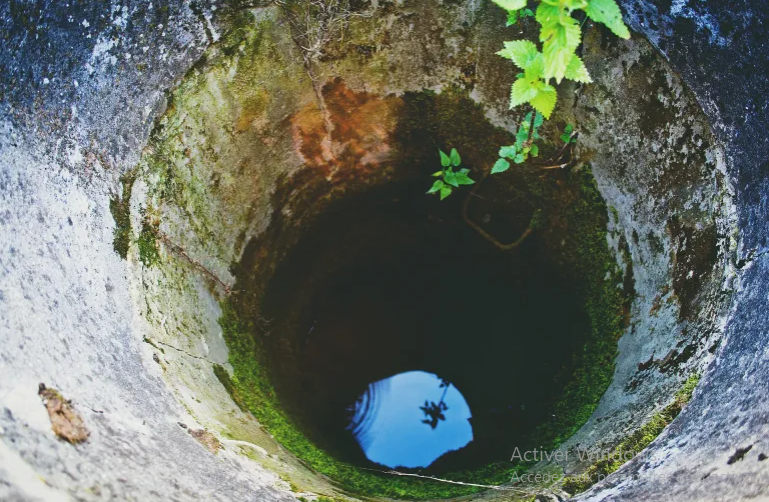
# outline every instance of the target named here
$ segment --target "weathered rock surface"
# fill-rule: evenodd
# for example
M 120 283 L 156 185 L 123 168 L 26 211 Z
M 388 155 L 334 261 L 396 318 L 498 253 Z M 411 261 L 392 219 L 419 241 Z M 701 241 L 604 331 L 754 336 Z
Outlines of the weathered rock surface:
M 210 2 L 74 2 L 67 5 L 13 2 L 0 7 L 0 344 L 0 500 L 137 499 L 293 500 L 294 496 L 274 472 L 296 477 L 317 492 L 331 489 L 288 456 L 233 403 L 212 371 L 212 364 L 226 365 L 227 352 L 215 321 L 219 313 L 210 282 L 182 262 L 144 271 L 135 254 L 127 263 L 114 252 L 110 197 L 123 192 L 119 178 L 138 164 L 154 123 L 167 109 L 166 91 L 202 78 L 212 96 L 222 88 L 194 62 L 232 26 L 234 9 Z M 633 308 L 638 328 L 622 338 L 615 382 L 593 417 L 572 441 L 610 444 L 664 405 L 683 377 L 668 364 L 686 351 L 682 369 L 702 368 L 704 377 L 689 407 L 649 448 L 649 462 L 633 461 L 581 498 L 593 500 L 730 500 L 769 495 L 769 468 L 760 455 L 769 455 L 769 363 L 766 309 L 767 296 L 766 226 L 769 146 L 766 139 L 769 50 L 762 44 L 769 8 L 747 2 L 674 3 L 625 1 L 630 26 L 666 56 L 681 79 L 640 39 L 620 48 L 589 37 L 585 45 L 615 59 L 587 61 L 598 82 L 575 99 L 573 114 L 586 123 L 584 148 L 600 152 L 594 162 L 600 189 L 617 214 L 613 238 L 619 252 L 623 239 L 634 262 L 639 297 Z M 389 6 L 381 21 L 361 21 L 378 29 L 352 33 L 354 39 L 370 39 L 351 53 L 337 54 L 324 68 L 332 75 L 342 75 L 354 90 L 385 96 L 461 80 L 472 63 L 474 96 L 489 107 L 488 117 L 498 125 L 512 126 L 505 104 L 507 70 L 491 55 L 502 38 L 479 2 L 410 5 Z M 313 87 L 300 65 L 292 68 L 290 39 L 277 37 L 270 69 L 287 68 L 293 73 L 278 75 L 292 100 L 273 104 L 265 123 L 259 94 L 242 110 L 231 96 L 215 96 L 228 106 L 182 117 L 197 124 L 185 139 L 212 134 L 210 116 L 242 117 L 233 123 L 252 137 L 266 136 L 260 145 L 232 144 L 228 156 L 247 146 L 252 154 L 286 159 L 275 173 L 245 163 L 247 174 L 264 176 L 264 184 L 244 185 L 239 178 L 224 179 L 232 188 L 227 208 L 188 206 L 195 225 L 184 227 L 185 214 L 173 215 L 163 231 L 190 249 L 193 256 L 229 284 L 228 266 L 239 257 L 245 237 L 258 234 L 267 224 L 255 216 L 270 215 L 269 196 L 279 176 L 314 158 L 295 153 L 290 132 L 310 131 L 319 117 L 310 110 L 281 135 L 264 133 L 270 124 L 314 103 Z M 91 435 L 76 447 L 56 439 L 37 392 L 40 381 L 57 388 L 75 404 Z M 649 107 L 678 110 L 649 130 L 623 119 L 622 105 L 637 111 L 645 98 Z M 611 95 L 606 90 L 642 64 L 656 65 L 662 82 L 636 82 Z M 214 456 L 176 423 L 220 433 L 224 448 Z M 644 148 L 680 153 L 667 167 L 672 174 L 691 168 L 683 178 L 655 176 L 656 157 Z M 147 183 L 140 181 L 130 207 L 136 225 L 148 193 Z M 246 4 L 257 20 L 275 18 L 274 9 Z M 607 102 L 606 120 L 590 124 L 591 107 Z M 617 166 L 629 159 L 645 168 L 633 172 Z M 697 274 L 695 291 L 685 289 L 691 270 Z M 717 255 L 694 251 L 700 241 Z M 467 54 L 461 51 L 470 39 L 479 45 Z M 643 189 L 649 182 L 660 191 L 648 195 Z M 451 9 L 453 16 L 424 15 Z M 734 452 L 751 446 L 738 461 Z M 265 92 L 276 94 L 265 77 Z

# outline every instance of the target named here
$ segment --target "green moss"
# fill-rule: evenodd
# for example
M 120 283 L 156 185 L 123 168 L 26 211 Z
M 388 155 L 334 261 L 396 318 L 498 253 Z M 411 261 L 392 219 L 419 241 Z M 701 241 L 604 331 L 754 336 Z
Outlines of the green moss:
M 580 294 L 590 321 L 591 331 L 583 348 L 577 356 L 576 372 L 572 375 L 562 397 L 555 405 L 555 417 L 540 427 L 528 441 L 533 445 L 555 447 L 569 437 L 587 421 L 611 381 L 618 338 L 622 332 L 622 289 L 617 287 L 622 277 L 606 239 L 607 210 L 588 168 L 572 174 L 567 182 L 577 196 L 558 217 L 567 222 L 569 241 L 573 246 L 565 252 L 568 263 L 573 265 L 573 279 L 584 285 Z M 231 390 L 280 443 L 318 472 L 341 482 L 346 489 L 361 495 L 399 498 L 422 499 L 454 497 L 479 492 L 481 488 L 447 484 L 421 479 L 386 476 L 340 462 L 311 442 L 280 406 L 274 389 L 270 382 L 263 348 L 259 339 L 257 326 L 238 314 L 248 308 L 227 301 L 223 305 L 223 315 L 220 321 L 230 353 L 230 361 L 235 371 Z M 507 462 L 498 462 L 479 469 L 445 474 L 444 478 L 488 485 L 507 483 L 514 472 L 523 473 L 531 464 L 512 465 Z
M 538 238 L 545 240 L 553 261 L 560 262 L 568 283 L 579 284 L 578 300 L 587 314 L 590 332 L 585 336 L 584 346 L 576 353 L 572 373 L 560 375 L 565 389 L 553 404 L 553 418 L 539 427 L 520 447 L 535 446 L 552 450 L 576 432 L 588 419 L 611 382 L 617 350 L 617 342 L 623 331 L 623 302 L 622 275 L 606 237 L 609 213 L 588 167 L 544 180 L 540 171 L 518 172 L 507 178 L 492 178 L 487 183 L 507 184 L 530 209 L 523 224 L 528 225 L 534 214 Z M 269 377 L 268 356 L 260 338 L 257 319 L 252 316 L 259 308 L 259 294 L 252 292 L 251 296 L 243 294 L 225 301 L 220 322 L 230 353 L 230 363 L 234 369 L 233 386 L 243 403 L 283 446 L 318 472 L 340 482 L 344 488 L 358 495 L 396 498 L 429 499 L 461 496 L 479 492 L 482 488 L 449 484 L 423 479 L 389 476 L 342 463 L 310 441 L 301 429 L 281 407 Z M 500 145 L 513 142 L 509 132 L 489 125 L 481 108 L 460 89 L 450 88 L 439 94 L 431 92 L 406 94 L 406 111 L 396 132 L 397 145 L 407 145 L 398 152 L 400 176 L 430 180 L 426 169 L 435 163 L 435 151 L 438 147 L 459 149 L 467 165 L 480 169 L 494 162 Z M 442 478 L 485 485 L 499 485 L 509 481 L 514 472 L 524 473 L 532 465 L 497 462 L 478 469 L 442 474 Z M 249 265 L 243 264 L 237 280 L 246 288 L 253 287 Z M 556 148 L 549 145 L 542 148 L 544 156 Z M 463 198 L 457 197 L 452 203 L 460 204 Z M 435 149 L 423 146 L 435 144 Z
M 347 502 L 347 500 L 345 499 L 339 498 L 335 498 L 324 496 L 319 496 L 316 500 L 316 502 Z
M 156 229 L 148 222 L 144 220 L 142 227 L 137 243 L 139 253 L 139 257 L 141 261 L 145 266 L 150 267 L 158 262 L 159 258 Z
M 196 62 L 176 89 L 168 93 L 168 110 L 153 128 L 150 144 L 140 162 L 147 187 L 148 198 L 156 208 L 172 204 L 185 218 L 185 225 L 204 247 L 207 255 L 225 258 L 232 252 L 229 237 L 235 229 L 247 228 L 256 212 L 261 211 L 259 192 L 267 201 L 269 188 L 281 162 L 264 164 L 261 159 L 280 159 L 284 148 L 292 142 L 285 129 L 286 109 L 312 94 L 312 88 L 301 63 L 301 57 L 284 26 L 274 27 L 276 9 L 265 9 L 256 16 L 253 10 L 234 12 L 228 10 L 232 28 Z
M 130 201 L 132 190 L 136 177 L 135 172 L 131 171 L 120 177 L 123 188 L 121 197 L 114 193 L 110 200 L 110 210 L 116 225 L 113 238 L 113 247 L 120 257 L 126 260 L 131 238 Z
M 213 368 L 214 374 L 239 408 L 245 412 L 247 409 L 242 400 L 226 369 L 220 365 L 214 363 Z
M 616 458 L 623 458 L 622 452 L 629 452 L 635 455 L 644 450 L 680 413 L 691 398 L 693 392 L 699 381 L 699 375 L 694 374 L 688 378 L 682 387 L 675 395 L 673 402 L 653 417 L 634 433 L 621 442 L 615 449 Z M 627 461 L 611 459 L 614 455 L 609 455 L 610 458 L 598 462 L 589 467 L 584 475 L 567 479 L 562 487 L 568 492 L 574 495 L 585 491 L 598 481 L 619 469 Z
M 289 486 L 289 488 L 292 492 L 297 493 L 301 492 L 301 489 L 293 482 L 291 480 L 287 475 L 283 474 L 281 476 L 280 474 L 280 479 L 287 483 Z
M 261 363 L 262 352 L 255 336 L 255 325 L 241 321 L 229 301 L 222 304 L 223 314 L 220 320 L 224 337 L 230 351 L 230 361 L 235 371 L 232 381 L 233 387 L 245 405 L 265 428 L 289 451 L 306 462 L 316 471 L 342 483 L 347 490 L 360 495 L 418 499 L 445 498 L 479 492 L 479 488 L 454 485 L 423 479 L 396 477 L 369 471 L 338 461 L 310 441 L 285 413 L 280 406 L 273 387 L 270 383 L 265 364 Z M 509 480 L 508 471 L 504 471 L 495 481 L 499 483 Z
M 554 449 L 578 430 L 588 419 L 611 382 L 617 351 L 617 343 L 623 331 L 623 305 L 627 299 L 619 286 L 623 277 L 606 239 L 607 209 L 589 168 L 584 168 L 571 174 L 569 184 L 575 187 L 576 198 L 566 209 L 565 213 L 551 216 L 565 223 L 568 247 L 563 253 L 571 268 L 571 280 L 581 285 L 580 300 L 588 316 L 591 332 L 581 350 L 575 355 L 577 368 L 569 380 L 562 398 L 555 405 L 554 417 L 540 427 L 533 443 L 549 449 Z

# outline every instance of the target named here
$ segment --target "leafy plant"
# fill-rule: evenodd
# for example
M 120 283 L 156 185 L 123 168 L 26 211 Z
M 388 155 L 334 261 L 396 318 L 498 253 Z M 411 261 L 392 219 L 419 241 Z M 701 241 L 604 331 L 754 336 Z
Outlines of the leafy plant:
M 574 128 L 573 124 L 567 124 L 564 129 L 564 131 L 560 138 L 563 142 L 567 144 L 571 143 L 575 143 L 577 140 L 575 136 Z
M 438 178 L 427 193 L 431 194 L 438 193 L 441 201 L 452 193 L 454 188 L 457 188 L 463 185 L 470 185 L 475 183 L 468 175 L 469 169 L 464 168 L 454 171 L 454 168 L 458 168 L 461 164 L 461 158 L 456 149 L 452 148 L 450 154 L 447 154 L 441 150 L 439 150 L 441 161 L 442 169 L 432 174 Z
M 524 8 L 519 10 L 512 10 L 508 11 L 508 17 L 506 27 L 509 27 L 515 24 L 519 19 L 523 19 L 527 17 L 534 17 L 534 12 L 528 8 Z
M 581 24 L 571 15 L 576 11 L 583 11 L 586 17 L 605 25 L 619 37 L 627 39 L 630 35 L 628 29 L 622 20 L 621 12 L 615 0 L 542 0 L 536 8 L 535 18 L 541 25 L 539 40 L 542 44 L 541 53 L 533 42 L 526 40 L 504 42 L 504 48 L 496 54 L 511 60 L 522 70 L 512 87 L 510 105 L 511 109 L 524 103 L 529 103 L 546 118 L 550 117 L 557 100 L 556 89 L 549 83 L 552 78 L 558 83 L 565 78 L 584 83 L 593 82 L 582 60 L 575 53 L 581 42 Z M 527 10 L 528 0 L 491 0 L 497 5 L 508 11 L 508 21 L 520 18 L 522 10 Z
M 499 158 L 492 168 L 491 173 L 493 174 L 507 171 L 510 167 L 510 161 L 520 164 L 526 161 L 529 156 L 537 157 L 539 153 L 539 146 L 533 142 L 540 138 L 538 131 L 544 120 L 543 115 L 538 112 L 529 112 L 519 127 L 516 136 L 516 142 L 512 145 L 501 147 L 499 151 Z

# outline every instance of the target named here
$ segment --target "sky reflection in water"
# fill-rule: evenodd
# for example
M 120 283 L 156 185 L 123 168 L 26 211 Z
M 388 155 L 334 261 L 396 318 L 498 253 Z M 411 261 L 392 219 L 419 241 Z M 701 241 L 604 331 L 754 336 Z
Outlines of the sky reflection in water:
M 463 447 L 473 440 L 472 426 L 468 420 L 471 416 L 469 406 L 457 388 L 433 374 L 421 371 L 410 371 L 370 384 L 368 389 L 355 404 L 355 415 L 349 427 L 369 460 L 390 467 L 426 467 L 446 452 Z

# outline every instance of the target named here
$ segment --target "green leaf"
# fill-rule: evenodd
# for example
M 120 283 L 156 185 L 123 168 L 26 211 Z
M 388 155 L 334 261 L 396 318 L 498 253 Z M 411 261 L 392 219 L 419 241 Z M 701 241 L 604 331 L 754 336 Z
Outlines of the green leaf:
M 469 173 L 469 169 L 465 168 L 461 169 L 459 171 L 460 174 L 467 174 Z
M 544 73 L 544 60 L 542 54 L 538 53 L 536 57 L 532 60 L 528 67 L 525 71 L 525 77 L 530 80 L 535 81 L 541 79 Z
M 528 124 L 525 120 L 518 129 L 516 136 L 516 145 L 518 149 L 522 149 L 523 143 L 527 141 L 529 137 L 528 128 L 524 126 Z
M 517 147 L 515 145 L 511 145 L 509 146 L 505 146 L 501 147 L 498 154 L 500 157 L 507 158 L 512 158 L 516 155 L 517 151 Z
M 444 185 L 440 190 L 440 200 L 442 200 L 449 196 L 452 192 L 453 190 L 450 186 Z
M 436 180 L 433 184 L 432 186 L 426 193 L 430 194 L 435 193 L 441 189 L 445 186 L 444 182 L 440 180 Z
M 450 157 L 441 150 L 439 150 L 441 159 L 441 164 L 443 167 L 447 167 L 451 165 Z
M 456 149 L 454 148 L 453 147 L 450 153 L 450 157 L 451 165 L 455 167 L 458 167 L 461 163 L 461 158 Z
M 525 160 L 523 154 L 519 153 L 513 160 L 516 164 L 520 164 L 524 162 Z
M 560 138 L 563 142 L 568 143 L 572 140 L 571 135 L 573 131 L 573 125 L 568 123 L 564 129 L 564 133 L 560 136 Z
M 559 7 L 555 5 L 551 5 L 543 1 L 539 5 L 537 8 L 535 18 L 543 27 L 547 25 L 548 26 L 559 22 L 560 13 L 559 12 Z
M 535 130 L 541 126 L 544 120 L 544 118 L 541 113 L 537 112 L 536 112 L 533 125 Z
M 457 175 L 458 174 L 450 171 L 446 171 L 444 175 L 444 182 L 449 185 L 456 187 L 459 187 L 459 184 L 456 178 Z
M 531 156 L 536 157 L 538 156 L 539 152 L 538 145 L 534 144 L 532 144 L 530 152 Z
M 529 8 L 525 8 L 520 12 L 520 16 L 521 18 L 526 17 L 532 17 L 534 16 L 534 12 Z
M 439 177 L 443 175 L 444 172 L 442 171 L 436 171 L 438 172 L 434 172 L 431 176 L 435 177 Z
M 510 108 L 511 109 L 529 101 L 536 96 L 538 92 L 536 87 L 533 86 L 539 81 L 533 81 L 527 78 L 518 78 L 511 87 Z
M 456 180 L 459 185 L 471 185 L 475 183 L 466 173 L 461 173 L 461 172 L 456 174 Z
M 525 73 L 518 73 L 517 75 L 516 73 L 516 78 L 523 78 L 525 77 Z
M 561 3 L 568 11 L 570 14 L 574 10 L 580 9 L 584 9 L 587 5 L 587 0 L 562 0 Z
M 630 38 L 629 30 L 623 21 L 621 12 L 615 0 L 588 0 L 588 4 L 585 11 L 588 16 L 595 21 L 603 24 L 609 28 L 614 34 L 621 38 L 628 39 Z
M 545 38 L 543 46 L 544 70 L 544 79 L 554 78 L 559 84 L 564 77 L 569 63 L 574 55 L 575 50 L 579 46 L 581 38 L 581 31 L 578 22 L 574 19 L 570 17 L 565 17 L 562 22 L 547 30 L 543 27 L 541 33 Z
M 516 11 L 525 7 L 526 7 L 527 0 L 491 0 L 496 4 L 502 8 L 510 11 L 514 10 Z
M 562 5 L 558 6 L 543 2 L 537 7 L 536 18 L 541 25 L 540 40 L 543 44 L 544 70 L 543 75 L 545 79 L 554 78 L 559 82 L 563 78 L 567 66 L 581 39 L 581 31 L 578 22 L 568 14 Z
M 507 171 L 510 167 L 510 163 L 506 160 L 502 158 L 499 158 L 494 165 L 491 170 L 491 174 L 501 173 Z
M 571 60 L 567 66 L 565 76 L 568 79 L 583 83 L 591 83 L 592 79 L 589 74 L 588 71 L 583 62 L 577 55 L 573 55 Z
M 514 64 L 524 70 L 526 70 L 539 53 L 534 43 L 528 40 L 517 40 L 512 42 L 508 41 L 504 42 L 505 48 L 497 52 L 497 54 L 505 58 L 512 60 Z
M 535 98 L 530 101 L 531 105 L 547 119 L 549 118 L 555 106 L 557 99 L 557 93 L 555 87 L 548 85 L 544 85 Z
M 517 22 L 518 18 L 518 11 L 508 11 L 508 15 L 506 25 L 506 27 L 509 27 L 513 25 Z

